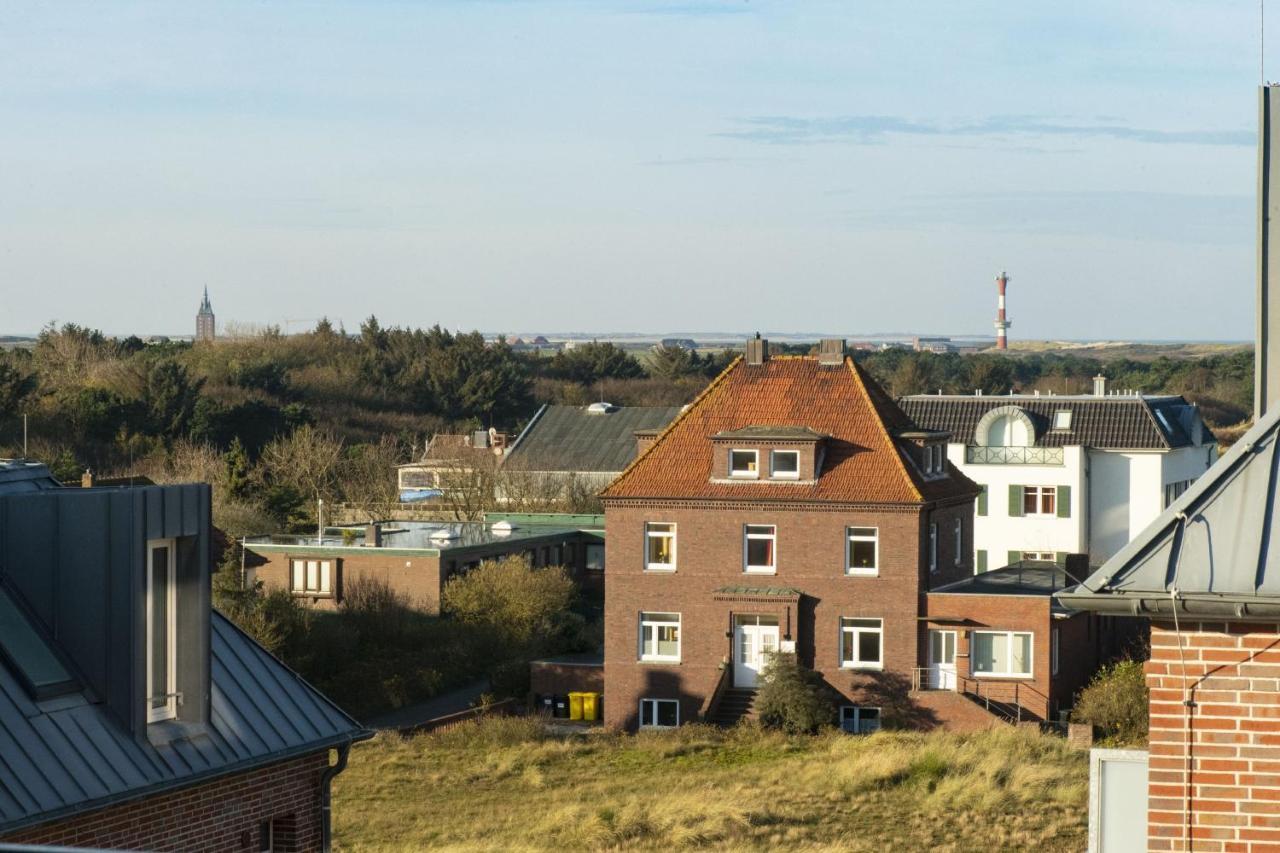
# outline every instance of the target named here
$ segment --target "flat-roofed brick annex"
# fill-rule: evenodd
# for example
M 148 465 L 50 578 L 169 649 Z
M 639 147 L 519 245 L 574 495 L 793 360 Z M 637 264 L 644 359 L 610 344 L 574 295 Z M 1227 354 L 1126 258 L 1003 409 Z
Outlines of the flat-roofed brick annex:
M 739 358 L 717 377 L 600 496 L 604 499 L 660 498 L 844 503 L 915 504 L 972 496 L 980 489 L 951 466 L 946 478 L 926 479 L 906 456 L 893 435 L 918 428 L 866 372 L 849 357 L 840 365 L 821 365 L 814 356 L 774 356 L 757 365 Z M 713 436 L 757 426 L 806 428 L 825 436 L 825 452 L 817 479 L 804 483 L 782 483 L 765 480 L 726 483 L 712 480 Z

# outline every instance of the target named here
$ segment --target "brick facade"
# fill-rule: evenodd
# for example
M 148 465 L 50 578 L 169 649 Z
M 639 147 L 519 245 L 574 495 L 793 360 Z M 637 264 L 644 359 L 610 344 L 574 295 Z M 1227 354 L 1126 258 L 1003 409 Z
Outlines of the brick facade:
M 635 728 L 640 698 L 679 698 L 681 721 L 693 721 L 719 682 L 723 663 L 733 662 L 733 618 L 744 614 L 776 617 L 783 641 L 793 640 L 800 660 L 821 673 L 829 685 L 854 704 L 866 698 L 868 687 L 905 692 L 924 654 L 920 624 L 927 586 L 971 576 L 972 502 L 968 500 L 945 506 L 872 507 L 771 505 L 767 503 L 720 504 L 707 502 L 612 503 L 606 513 L 609 583 L 606 592 L 605 653 L 606 723 L 615 727 Z M 840 621 L 842 617 L 883 619 L 883 670 L 864 672 L 840 668 Z M 677 663 L 651 663 L 638 660 L 640 612 L 678 612 L 681 616 L 681 660 Z M 743 572 L 743 525 L 770 524 L 777 526 L 776 573 L 764 575 Z M 845 574 L 846 527 L 876 527 L 879 532 L 879 573 L 872 578 Z M 645 570 L 645 522 L 676 523 L 677 565 L 675 572 Z M 716 590 L 731 586 L 792 588 L 800 591 L 798 598 L 718 595 Z M 938 524 L 938 570 L 931 575 L 928 569 L 929 525 Z M 961 552 L 957 555 L 952 532 L 958 519 L 962 530 Z
M 269 824 L 273 829 L 275 849 L 286 851 L 318 851 L 322 848 L 323 814 L 321 807 L 322 776 L 329 764 L 328 751 L 324 751 L 179 790 L 159 794 L 21 830 L 0 839 L 8 843 L 131 850 L 184 851 L 189 850 L 256 851 L 261 849 L 262 833 Z
M 256 547 L 251 541 L 246 548 L 246 568 L 250 581 L 261 580 L 268 589 L 289 589 L 292 560 L 327 560 L 331 565 L 331 595 L 295 595 L 302 604 L 317 610 L 336 610 L 342 600 L 344 587 L 363 579 L 378 581 L 408 598 L 412 606 L 431 614 L 440 613 L 442 588 L 450 576 L 487 560 L 525 554 L 534 566 L 563 565 L 588 597 L 599 599 L 603 594 L 604 572 L 586 569 L 587 545 L 600 543 L 592 534 L 576 533 L 554 538 L 541 537 L 489 545 L 450 549 L 443 554 L 430 551 L 372 547 L 312 548 L 289 549 Z
M 1152 626 L 1150 661 L 1145 666 L 1150 693 L 1149 788 L 1149 850 L 1245 851 L 1280 850 L 1280 624 L 1183 623 L 1181 627 L 1182 651 L 1172 624 L 1158 623 Z M 1182 703 L 1188 698 L 1195 704 L 1190 708 Z

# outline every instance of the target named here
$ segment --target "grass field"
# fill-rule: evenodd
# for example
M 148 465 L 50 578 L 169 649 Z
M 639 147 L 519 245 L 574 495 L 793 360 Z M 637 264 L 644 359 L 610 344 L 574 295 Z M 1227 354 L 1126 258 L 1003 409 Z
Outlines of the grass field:
M 342 850 L 475 850 L 658 849 L 698 846 L 714 849 L 866 850 L 996 850 L 1077 851 L 1086 847 L 1087 757 L 1067 750 L 1061 740 L 1009 729 L 976 735 L 888 733 L 859 738 L 840 734 L 792 738 L 744 727 L 729 732 L 695 725 L 665 733 L 549 737 L 534 720 L 508 719 L 473 724 L 448 732 L 405 739 L 385 734 L 353 749 L 348 769 L 333 782 L 334 848 Z

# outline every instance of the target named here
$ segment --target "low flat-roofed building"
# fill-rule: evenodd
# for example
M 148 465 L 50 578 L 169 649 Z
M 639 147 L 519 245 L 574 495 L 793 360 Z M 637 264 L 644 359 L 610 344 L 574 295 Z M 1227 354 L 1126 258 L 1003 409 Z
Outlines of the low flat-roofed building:
M 535 566 L 564 566 L 585 592 L 601 594 L 604 581 L 604 554 L 603 517 L 586 515 L 535 514 L 489 514 L 484 522 L 399 522 L 326 530 L 324 537 L 293 535 L 254 536 L 245 541 L 247 581 L 261 580 L 267 588 L 285 589 L 307 606 L 331 611 L 341 604 L 345 587 L 365 579 L 380 582 L 406 597 L 413 606 L 429 613 L 439 613 L 443 586 L 451 576 L 477 566 L 482 561 L 523 554 Z

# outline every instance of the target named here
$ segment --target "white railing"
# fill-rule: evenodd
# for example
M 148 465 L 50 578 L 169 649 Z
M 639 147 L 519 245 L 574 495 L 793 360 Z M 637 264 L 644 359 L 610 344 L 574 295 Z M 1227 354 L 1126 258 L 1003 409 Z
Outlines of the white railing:
M 971 464 L 1007 464 L 1064 465 L 1064 450 L 1060 447 L 1042 447 L 966 446 L 966 463 Z

